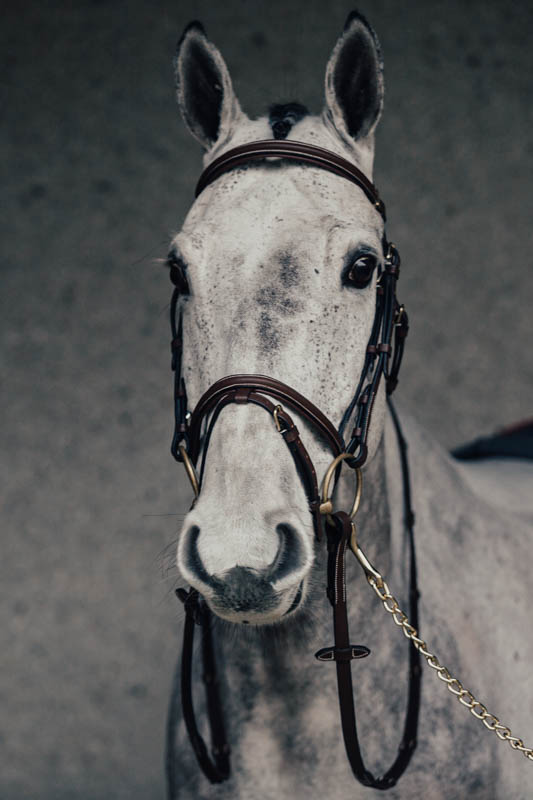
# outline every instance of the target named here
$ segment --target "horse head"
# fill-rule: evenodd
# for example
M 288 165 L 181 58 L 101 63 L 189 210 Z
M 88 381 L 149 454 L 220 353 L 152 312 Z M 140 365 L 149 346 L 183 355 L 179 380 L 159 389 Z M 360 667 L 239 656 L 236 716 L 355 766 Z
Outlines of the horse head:
M 245 373 L 272 376 L 307 397 L 338 427 L 351 400 L 364 364 L 375 315 L 378 277 L 384 266 L 384 220 L 359 186 L 315 166 L 275 158 L 237 166 L 209 184 L 195 201 L 170 249 L 170 264 L 179 268 L 182 286 L 179 302 L 183 323 L 183 371 L 189 399 L 196 402 L 208 387 L 225 376 Z M 213 611 L 229 621 L 259 625 L 285 621 L 296 616 L 306 603 L 317 546 L 307 497 L 295 464 L 270 415 L 255 404 L 226 404 L 210 432 L 199 497 L 185 518 L 178 548 L 178 566 L 185 579 L 202 594 Z M 185 124 L 205 150 L 204 167 L 234 147 L 258 140 L 281 139 L 322 147 L 353 163 L 371 182 L 375 131 L 383 105 L 382 63 L 378 41 L 367 21 L 352 13 L 326 67 L 324 110 L 316 116 L 297 103 L 272 106 L 268 115 L 252 121 L 240 109 L 225 61 L 197 22 L 188 27 L 180 41 L 175 62 L 178 102 Z M 331 449 L 306 418 L 294 412 L 293 418 L 320 479 L 331 460 Z M 375 401 L 367 461 L 376 453 L 382 432 L 385 392 L 382 384 Z

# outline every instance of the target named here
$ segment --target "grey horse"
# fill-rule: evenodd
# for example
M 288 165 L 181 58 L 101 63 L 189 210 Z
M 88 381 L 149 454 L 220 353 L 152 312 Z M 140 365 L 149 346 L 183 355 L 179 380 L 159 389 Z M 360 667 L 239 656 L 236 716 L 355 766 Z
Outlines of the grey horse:
M 198 767 L 181 720 L 171 741 L 173 795 L 180 798 L 227 798 L 249 800 L 367 797 L 376 793 L 354 781 L 342 742 L 334 666 L 316 661 L 314 651 L 332 643 L 331 610 L 325 595 L 325 551 L 315 539 L 305 494 L 291 458 L 264 411 L 248 405 L 225 408 L 213 430 L 200 496 L 185 518 L 178 546 L 178 566 L 183 578 L 201 594 L 212 611 L 225 718 L 231 750 L 232 774 L 227 782 L 211 786 Z M 183 368 L 192 404 L 216 380 L 235 373 L 261 373 L 280 379 L 311 399 L 332 420 L 340 421 L 361 371 L 374 316 L 377 274 L 382 258 L 383 222 L 359 188 L 321 169 L 278 161 L 231 170 L 209 186 L 194 203 L 170 250 L 187 274 L 189 295 L 181 297 L 185 343 Z M 531 534 L 533 519 L 533 465 L 522 459 L 461 462 L 453 458 L 405 413 L 400 413 L 408 445 L 416 521 L 420 600 L 420 633 L 440 662 L 517 735 L 533 735 Z M 298 104 L 273 107 L 269 115 L 251 121 L 240 109 L 224 59 L 197 22 L 187 28 L 179 44 L 175 64 L 179 106 L 187 127 L 205 150 L 205 166 L 234 146 L 275 136 L 321 146 L 351 161 L 372 180 L 375 130 L 383 107 L 383 67 L 377 35 L 359 14 L 351 14 L 326 67 L 324 110 L 315 116 Z M 405 774 L 387 796 L 391 798 L 510 798 L 517 800 L 533 797 L 533 767 L 455 699 L 435 673 L 424 667 L 417 749 Z M 370 647 L 371 656 L 353 664 L 360 741 L 365 760 L 374 774 L 382 774 L 396 757 L 407 701 L 409 644 L 369 587 L 359 564 L 353 558 L 346 564 L 351 638 Z M 386 580 L 402 608 L 407 608 L 409 556 L 405 529 L 398 444 L 381 388 L 372 418 L 362 504 L 357 519 L 361 547 Z M 319 476 L 324 475 L 332 456 L 303 418 L 296 421 Z M 346 266 L 363 261 L 374 266 L 367 285 L 354 287 L 346 277 Z M 340 474 L 334 505 L 350 508 L 354 480 L 348 469 Z M 201 694 L 194 693 L 199 720 L 206 716 Z

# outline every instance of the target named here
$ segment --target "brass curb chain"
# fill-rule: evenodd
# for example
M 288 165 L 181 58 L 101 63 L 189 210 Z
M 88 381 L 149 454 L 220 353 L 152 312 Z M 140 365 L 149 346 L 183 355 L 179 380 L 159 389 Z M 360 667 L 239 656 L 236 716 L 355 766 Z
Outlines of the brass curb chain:
M 531 761 L 533 761 L 533 748 L 526 747 L 522 739 L 512 735 L 510 728 L 502 724 L 496 716 L 490 713 L 484 705 L 476 699 L 474 695 L 462 685 L 458 679 L 453 677 L 445 666 L 441 665 L 437 657 L 429 651 L 426 642 L 418 636 L 418 632 L 409 622 L 407 617 L 392 594 L 385 580 L 371 566 L 357 544 L 354 552 L 366 573 L 368 582 L 381 601 L 386 611 L 390 613 L 395 623 L 423 656 L 430 667 L 436 671 L 438 678 L 444 682 L 449 690 L 477 719 L 481 720 L 487 729 L 496 733 L 499 739 L 508 742 L 512 749 L 520 752 Z M 372 572 L 367 569 L 370 565 Z

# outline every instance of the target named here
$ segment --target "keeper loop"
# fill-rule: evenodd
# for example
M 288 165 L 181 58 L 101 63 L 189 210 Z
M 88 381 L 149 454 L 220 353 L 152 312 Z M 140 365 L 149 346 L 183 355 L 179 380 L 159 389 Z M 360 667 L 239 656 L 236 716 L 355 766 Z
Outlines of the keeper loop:
M 359 645 L 351 645 L 348 647 L 330 647 L 322 648 L 315 653 L 315 658 L 320 661 L 329 661 L 348 662 L 352 660 L 367 657 L 371 653 L 370 649 L 365 646 Z

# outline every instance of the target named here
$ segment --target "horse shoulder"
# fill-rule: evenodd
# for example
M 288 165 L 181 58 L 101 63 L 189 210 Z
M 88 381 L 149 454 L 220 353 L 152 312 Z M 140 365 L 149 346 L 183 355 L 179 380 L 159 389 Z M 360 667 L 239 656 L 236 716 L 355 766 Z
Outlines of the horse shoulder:
M 533 460 L 510 458 L 492 458 L 487 459 L 457 462 L 457 467 L 465 482 L 474 494 L 482 499 L 490 506 L 512 515 L 527 517 L 533 522 Z

